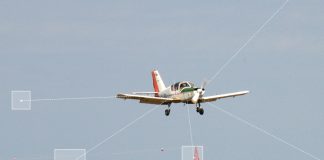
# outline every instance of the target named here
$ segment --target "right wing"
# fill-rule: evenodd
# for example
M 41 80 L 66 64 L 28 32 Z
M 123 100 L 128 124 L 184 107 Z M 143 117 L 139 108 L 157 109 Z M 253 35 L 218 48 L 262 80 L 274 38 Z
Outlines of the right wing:
M 178 100 L 177 100 L 170 98 L 157 97 L 141 95 L 131 94 L 117 94 L 116 98 L 126 99 L 124 100 L 129 99 L 139 100 L 140 103 L 154 104 L 158 104 L 161 105 L 163 104 L 178 103 L 182 101 Z
M 203 97 L 199 99 L 199 102 L 203 103 L 206 102 L 210 102 L 215 101 L 219 99 L 231 97 L 234 97 L 244 95 L 250 92 L 248 91 L 238 91 L 240 92 L 236 92 L 223 94 L 211 96 Z

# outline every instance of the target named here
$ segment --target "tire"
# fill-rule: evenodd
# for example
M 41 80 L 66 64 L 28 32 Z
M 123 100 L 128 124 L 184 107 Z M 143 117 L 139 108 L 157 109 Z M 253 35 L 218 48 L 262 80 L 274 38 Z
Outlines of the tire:
M 202 115 L 204 114 L 204 109 L 202 108 L 199 109 L 199 114 Z
M 168 116 L 169 116 L 170 112 L 170 109 L 166 109 L 165 111 L 165 115 Z

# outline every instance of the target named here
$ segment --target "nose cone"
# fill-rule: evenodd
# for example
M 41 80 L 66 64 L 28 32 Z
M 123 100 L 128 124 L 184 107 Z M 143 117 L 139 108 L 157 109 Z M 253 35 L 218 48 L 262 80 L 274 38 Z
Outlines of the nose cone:
M 203 96 L 205 92 L 204 88 L 200 94 L 202 96 Z
M 201 95 L 199 96 L 203 96 L 205 92 L 205 89 L 204 88 L 200 88 L 196 91 Z

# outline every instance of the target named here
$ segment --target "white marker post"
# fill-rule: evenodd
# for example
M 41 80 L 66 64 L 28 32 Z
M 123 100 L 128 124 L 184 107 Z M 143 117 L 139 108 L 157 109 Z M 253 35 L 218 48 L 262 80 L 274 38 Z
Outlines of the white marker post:
M 86 149 L 54 149 L 54 160 L 86 160 Z
M 182 160 L 203 160 L 203 146 L 182 146 L 182 150 L 181 154 Z
M 27 111 L 31 110 L 31 91 L 26 91 L 27 90 L 23 91 L 11 91 L 11 109 L 14 111 L 19 110 L 23 110 Z

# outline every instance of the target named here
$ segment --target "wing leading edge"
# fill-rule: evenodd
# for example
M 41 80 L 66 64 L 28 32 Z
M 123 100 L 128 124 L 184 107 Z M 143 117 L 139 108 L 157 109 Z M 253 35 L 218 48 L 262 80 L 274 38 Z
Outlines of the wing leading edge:
M 117 98 L 126 99 L 124 100 L 129 99 L 139 100 L 140 103 L 155 104 L 161 105 L 163 104 L 178 103 L 182 101 L 178 100 L 177 100 L 169 98 L 157 97 L 141 95 L 129 94 L 117 94 Z
M 223 94 L 215 95 L 211 96 L 203 97 L 199 99 L 199 102 L 203 103 L 206 102 L 210 102 L 215 101 L 219 99 L 231 97 L 241 96 L 246 94 L 250 92 L 248 91 L 238 91 L 240 92 L 235 92 Z

